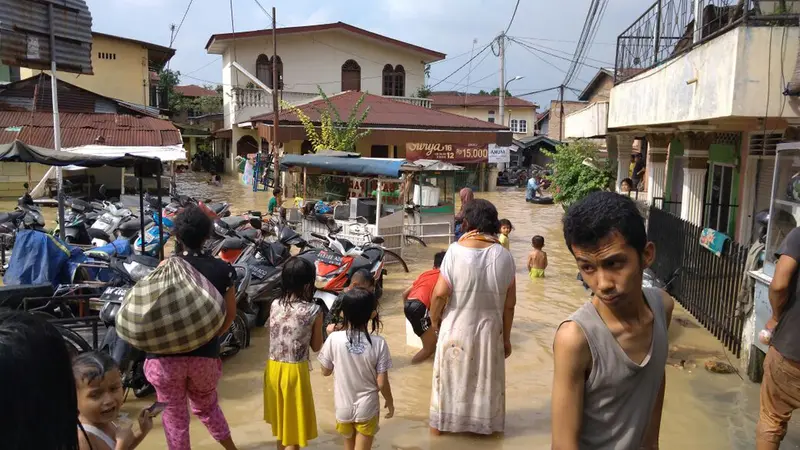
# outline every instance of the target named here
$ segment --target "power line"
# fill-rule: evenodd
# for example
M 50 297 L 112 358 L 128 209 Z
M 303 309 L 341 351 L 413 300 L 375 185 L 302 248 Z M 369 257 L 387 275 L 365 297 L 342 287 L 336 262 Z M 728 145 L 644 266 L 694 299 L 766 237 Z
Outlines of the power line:
M 562 50 L 550 47 L 545 46 L 540 44 L 535 44 L 521 41 L 516 37 L 507 37 L 511 40 L 514 40 L 521 45 L 528 45 L 535 48 L 539 49 L 543 49 L 552 51 L 567 55 L 572 55 L 572 53 Z M 609 66 L 613 66 L 614 64 L 610 62 L 588 57 L 588 55 L 585 59 Z M 569 61 L 573 61 L 570 57 Z
M 491 54 L 487 52 L 483 58 L 474 67 L 470 67 L 470 68 L 465 76 L 456 83 L 455 82 L 455 86 L 461 85 L 463 81 L 468 80 L 471 74 L 472 70 L 477 68 L 481 66 L 481 65 L 486 59 L 486 58 Z
M 446 80 L 465 67 L 489 48 L 491 44 L 486 46 L 480 51 L 472 57 L 472 58 L 457 69 L 435 84 L 429 88 L 432 89 L 440 84 Z
M 535 47 L 530 46 L 522 42 L 513 39 L 509 39 L 514 42 L 530 50 L 536 51 L 553 57 L 567 61 L 573 64 L 577 62 L 574 60 L 545 51 Z M 603 68 L 585 63 L 579 63 L 577 64 L 601 70 Z
M 220 59 L 216 59 L 198 68 L 186 73 L 187 74 L 181 74 L 181 76 L 187 76 L 191 74 L 195 73 L 215 63 L 220 61 Z
M 505 33 L 507 33 L 510 29 L 514 21 L 520 2 L 520 0 L 517 0 L 515 7 Z
M 179 24 L 175 32 L 171 37 L 169 47 L 171 48 L 174 42 L 177 38 L 179 32 L 185 20 L 192 5 L 194 0 L 190 0 L 185 11 Z
M 548 42 L 567 43 L 576 43 L 579 41 L 569 40 L 564 40 L 544 38 L 532 37 L 517 36 L 513 36 L 514 38 L 523 40 L 538 41 Z M 612 45 L 614 46 L 618 45 L 614 42 L 595 42 L 592 44 L 599 45 Z
M 271 15 L 262 5 L 259 0 L 254 0 L 255 2 L 264 13 L 265 14 L 272 20 L 272 16 Z

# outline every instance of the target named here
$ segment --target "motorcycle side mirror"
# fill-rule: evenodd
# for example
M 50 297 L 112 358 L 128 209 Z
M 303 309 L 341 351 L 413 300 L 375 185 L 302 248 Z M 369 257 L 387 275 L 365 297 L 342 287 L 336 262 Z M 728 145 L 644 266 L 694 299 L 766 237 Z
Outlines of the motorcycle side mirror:
M 372 243 L 380 245 L 384 243 L 385 241 L 385 239 L 381 237 L 373 237 L 371 241 Z
M 262 220 L 254 217 L 249 220 L 250 225 L 255 229 L 257 230 L 261 230 L 263 225 Z
M 104 198 L 106 197 L 107 188 L 106 188 L 105 184 L 101 184 L 99 188 L 98 189 L 99 194 Z

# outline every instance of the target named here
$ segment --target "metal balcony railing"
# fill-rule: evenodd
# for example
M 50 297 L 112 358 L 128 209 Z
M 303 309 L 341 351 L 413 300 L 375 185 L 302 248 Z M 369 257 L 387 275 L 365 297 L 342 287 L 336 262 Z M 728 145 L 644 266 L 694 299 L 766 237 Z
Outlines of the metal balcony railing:
M 615 63 L 615 83 L 619 83 L 688 51 L 696 45 L 709 40 L 743 23 L 755 25 L 798 26 L 800 15 L 800 0 L 657 0 L 627 29 L 618 36 Z

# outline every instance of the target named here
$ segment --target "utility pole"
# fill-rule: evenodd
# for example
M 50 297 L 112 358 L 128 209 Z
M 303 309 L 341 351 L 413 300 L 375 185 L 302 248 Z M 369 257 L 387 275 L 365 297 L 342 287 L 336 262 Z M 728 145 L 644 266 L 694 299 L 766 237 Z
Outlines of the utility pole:
M 280 187 L 280 159 L 278 147 L 279 139 L 278 140 L 279 126 L 279 108 L 278 91 L 281 87 L 281 81 L 278 77 L 277 62 L 277 43 L 276 20 L 276 8 L 272 6 L 272 27 L 273 47 L 272 70 L 272 76 L 273 84 L 272 88 L 273 104 L 273 114 L 272 147 L 274 162 L 274 179 L 273 184 L 274 188 Z
M 563 84 L 559 86 L 559 141 L 563 141 L 564 117 L 564 90 L 565 86 Z
M 56 51 L 55 26 L 55 15 L 53 3 L 48 2 L 49 35 L 51 68 L 51 84 L 52 98 L 51 102 L 53 114 L 53 128 L 54 150 L 58 152 L 62 151 L 61 144 L 60 121 L 58 101 L 58 87 Z M 57 183 L 58 207 L 59 238 L 65 242 L 65 232 L 66 228 L 65 217 L 65 211 L 63 187 L 63 171 L 62 167 L 56 167 Z
M 499 103 L 499 109 L 500 125 L 505 126 L 505 58 L 504 47 L 505 35 L 503 31 L 498 38 L 499 46 L 500 72 Z

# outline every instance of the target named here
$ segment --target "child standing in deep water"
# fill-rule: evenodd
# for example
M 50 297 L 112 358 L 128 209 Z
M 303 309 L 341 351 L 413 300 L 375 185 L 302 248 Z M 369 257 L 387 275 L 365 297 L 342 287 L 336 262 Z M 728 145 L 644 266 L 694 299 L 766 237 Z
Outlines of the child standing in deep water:
M 380 406 L 379 391 L 383 395 L 388 412 L 385 417 L 390 419 L 394 414 L 394 407 L 388 372 L 392 365 L 391 357 L 388 346 L 383 338 L 373 334 L 380 325 L 376 309 L 377 301 L 373 293 L 362 289 L 353 289 L 342 296 L 342 306 L 344 329 L 330 334 L 318 356 L 324 377 L 336 373 L 334 379 L 334 390 L 337 431 L 345 437 L 345 450 L 357 449 L 362 450 L 370 449 L 378 429 L 380 414 Z
M 537 235 L 532 238 L 532 245 L 533 249 L 528 256 L 527 268 L 528 268 L 530 279 L 541 278 L 545 276 L 545 270 L 548 264 L 547 253 L 542 250 L 545 244 L 543 236 Z
M 512 223 L 507 219 L 500 219 L 500 233 L 498 236 L 498 241 L 505 249 L 510 250 L 510 245 L 509 236 L 513 228 Z
M 138 418 L 139 431 L 134 432 L 131 427 L 118 426 L 113 422 L 117 421 L 122 404 L 124 391 L 122 386 L 121 373 L 115 361 L 107 353 L 97 352 L 86 352 L 73 359 L 73 371 L 77 390 L 80 427 L 77 431 L 80 450 L 128 450 L 136 448 L 153 427 L 152 417 L 147 409 L 141 411 Z
M 270 334 L 269 355 L 264 378 L 264 420 L 271 425 L 273 434 L 277 439 L 278 449 L 296 449 L 307 446 L 308 442 L 318 436 L 314 403 L 309 371 L 309 348 L 318 352 L 323 345 L 322 324 L 322 314 L 319 306 L 313 302 L 314 284 L 316 271 L 313 263 L 298 257 L 292 257 L 285 263 L 282 275 L 282 283 L 285 295 L 272 303 L 269 324 Z

